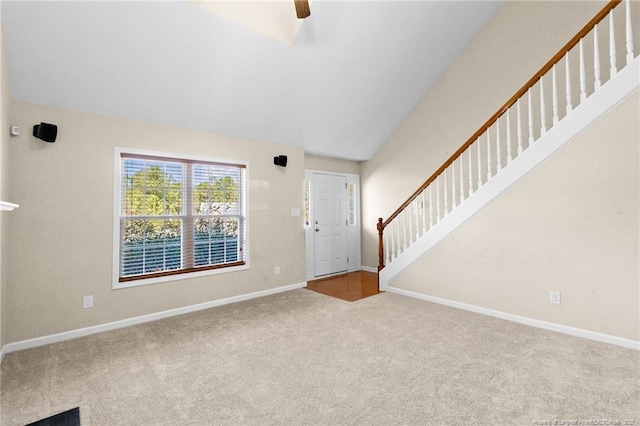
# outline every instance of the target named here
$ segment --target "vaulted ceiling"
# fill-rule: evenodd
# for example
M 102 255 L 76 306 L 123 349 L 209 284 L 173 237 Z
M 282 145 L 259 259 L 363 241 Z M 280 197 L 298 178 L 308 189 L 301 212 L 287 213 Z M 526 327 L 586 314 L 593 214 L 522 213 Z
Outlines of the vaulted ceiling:
M 1 2 L 3 30 L 13 99 L 300 147 L 311 153 L 360 160 L 370 159 L 500 6 L 502 1 L 313 1 L 310 17 L 290 28 L 291 40 L 256 30 L 201 5 L 198 0 L 178 1 L 31 2 Z M 250 20 L 270 19 L 256 10 Z M 252 2 L 246 2 L 249 16 Z M 293 0 L 289 2 L 294 17 Z

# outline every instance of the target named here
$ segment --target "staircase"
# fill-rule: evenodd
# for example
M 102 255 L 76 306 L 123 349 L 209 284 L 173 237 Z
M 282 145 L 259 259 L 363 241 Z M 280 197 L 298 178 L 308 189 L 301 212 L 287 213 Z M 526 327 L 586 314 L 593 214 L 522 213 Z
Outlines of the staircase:
M 386 220 L 380 218 L 377 225 L 379 237 L 379 286 L 386 291 L 395 277 L 497 197 L 534 169 L 634 91 L 640 87 L 640 59 L 634 52 L 633 25 L 640 25 L 640 19 L 632 18 L 630 1 L 613 0 L 609 3 L 444 163 Z

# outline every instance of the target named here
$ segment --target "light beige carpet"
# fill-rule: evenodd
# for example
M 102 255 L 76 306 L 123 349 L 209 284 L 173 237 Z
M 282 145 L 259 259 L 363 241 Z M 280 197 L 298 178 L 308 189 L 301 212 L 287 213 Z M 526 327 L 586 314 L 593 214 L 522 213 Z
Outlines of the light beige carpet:
M 639 352 L 541 330 L 400 296 L 383 294 L 349 303 L 303 289 L 6 355 L 1 372 L 1 425 L 22 425 L 79 405 L 82 425 L 334 425 L 401 425 L 484 424 L 533 425 L 552 420 L 631 420 L 640 425 L 640 362 Z

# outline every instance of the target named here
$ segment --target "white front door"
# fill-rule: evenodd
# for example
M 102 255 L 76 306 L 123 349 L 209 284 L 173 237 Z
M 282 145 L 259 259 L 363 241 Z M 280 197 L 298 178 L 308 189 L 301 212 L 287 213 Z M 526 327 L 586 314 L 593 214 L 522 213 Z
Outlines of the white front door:
M 347 271 L 347 231 L 346 208 L 346 176 L 313 173 L 313 189 L 314 220 L 311 226 L 314 242 L 314 275 L 318 276 Z

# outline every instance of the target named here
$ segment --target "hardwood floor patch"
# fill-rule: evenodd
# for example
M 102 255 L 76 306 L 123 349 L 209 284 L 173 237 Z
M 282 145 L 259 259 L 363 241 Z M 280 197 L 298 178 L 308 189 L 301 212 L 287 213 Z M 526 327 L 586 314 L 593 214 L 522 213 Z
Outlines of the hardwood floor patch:
M 307 289 L 323 294 L 351 302 L 357 301 L 380 293 L 378 287 L 377 274 L 363 271 L 358 271 L 341 275 L 313 280 L 307 282 Z

